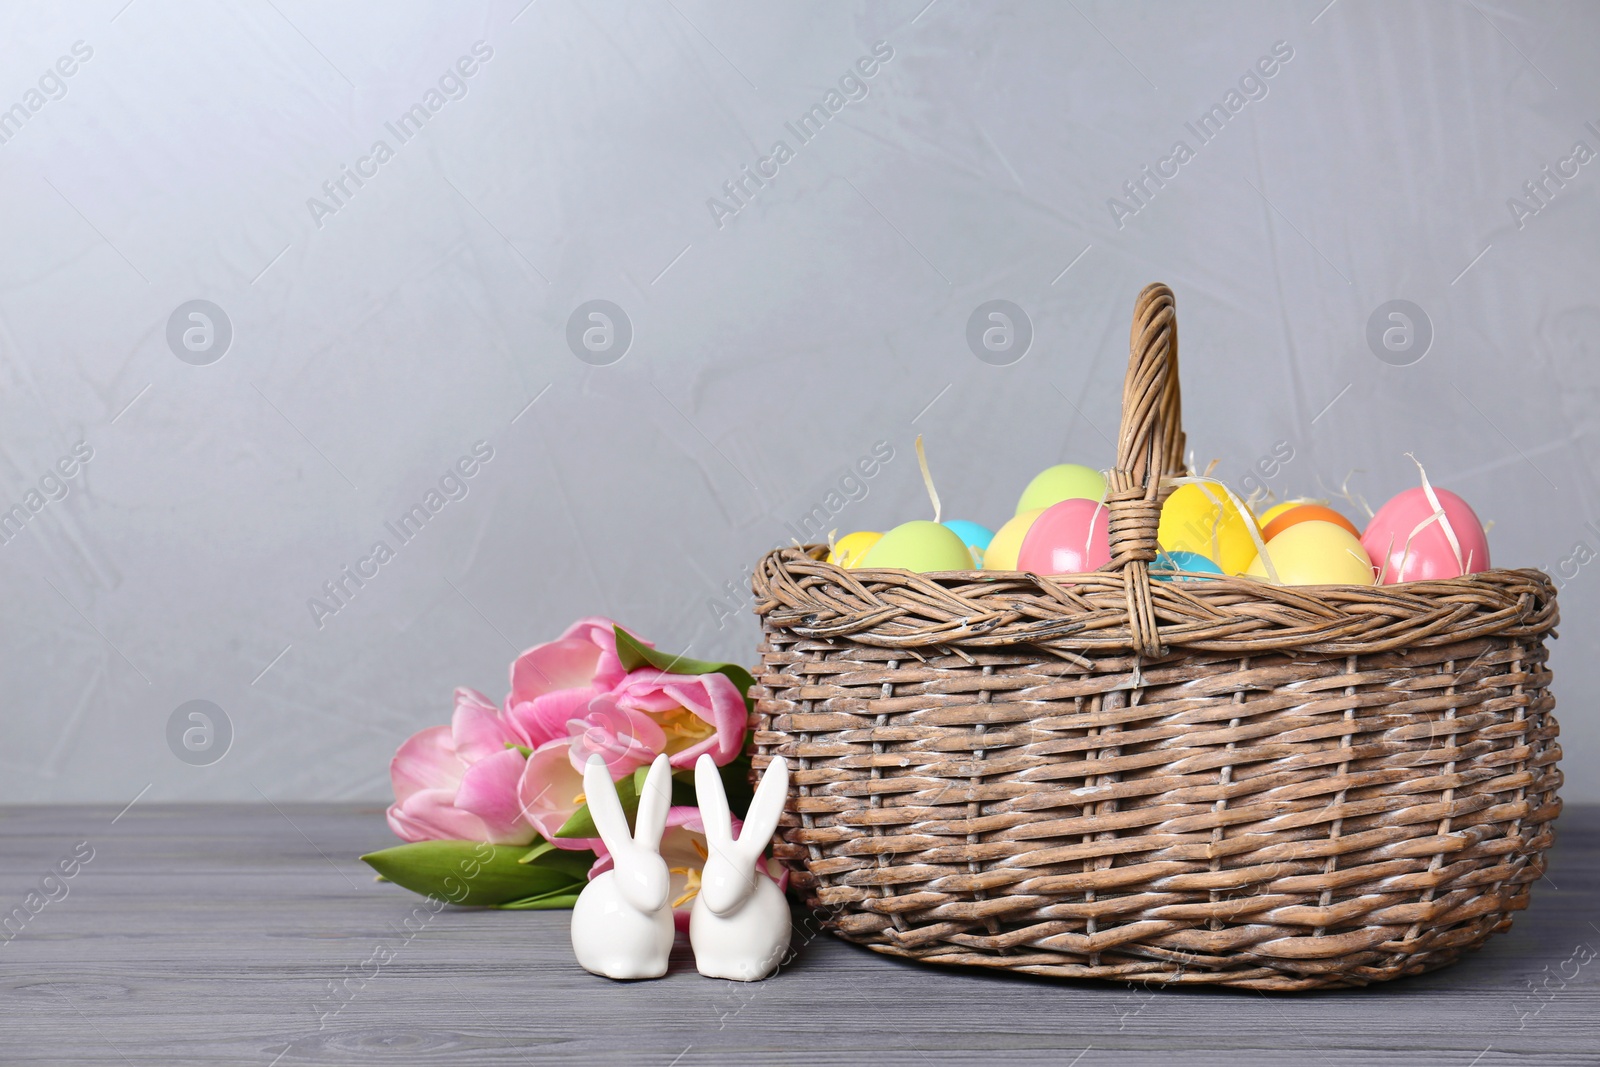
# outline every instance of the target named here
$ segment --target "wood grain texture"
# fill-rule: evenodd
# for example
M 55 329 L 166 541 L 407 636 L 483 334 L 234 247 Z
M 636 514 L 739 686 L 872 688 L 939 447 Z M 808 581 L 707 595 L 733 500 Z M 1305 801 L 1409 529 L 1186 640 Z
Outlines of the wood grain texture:
M 377 808 L 351 806 L 157 806 L 140 802 L 114 822 L 115 807 L 0 808 L 0 912 L 23 906 L 45 875 L 87 841 L 94 856 L 0 947 L 0 1064 L 477 1064 L 814 1065 L 1101 1064 L 1266 1065 L 1592 1065 L 1600 1063 L 1600 956 L 1600 822 L 1600 807 L 1572 807 L 1561 818 L 1551 868 L 1511 930 L 1445 970 L 1366 989 L 1287 995 L 1221 990 L 1152 990 L 940 969 L 883 957 L 823 935 L 771 982 L 746 986 L 699 978 L 682 944 L 668 978 L 620 985 L 578 970 L 567 943 L 566 914 L 446 910 L 432 917 L 409 892 L 375 882 L 357 855 L 393 842 Z M 348 996 L 335 999 L 330 983 L 347 980 Z M 394 958 L 370 964 L 380 945 Z

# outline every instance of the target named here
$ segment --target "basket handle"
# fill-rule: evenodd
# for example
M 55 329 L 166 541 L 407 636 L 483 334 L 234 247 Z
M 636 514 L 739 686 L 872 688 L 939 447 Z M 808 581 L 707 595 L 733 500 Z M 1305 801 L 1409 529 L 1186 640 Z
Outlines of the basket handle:
M 1143 288 L 1135 303 L 1130 342 L 1130 358 L 1125 384 L 1116 466 L 1109 472 L 1107 502 L 1111 559 L 1109 570 L 1123 574 L 1132 643 L 1140 655 L 1157 656 L 1164 652 L 1151 601 L 1149 565 L 1157 557 L 1160 508 L 1171 489 L 1162 487 L 1162 477 L 1182 475 L 1185 438 L 1182 428 L 1175 301 L 1171 289 L 1163 283 L 1154 283 Z

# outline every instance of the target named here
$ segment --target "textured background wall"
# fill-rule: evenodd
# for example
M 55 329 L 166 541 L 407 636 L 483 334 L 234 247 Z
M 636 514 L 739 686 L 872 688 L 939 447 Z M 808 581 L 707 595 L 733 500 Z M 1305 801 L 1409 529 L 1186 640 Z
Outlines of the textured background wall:
M 1375 504 L 1417 480 L 1407 450 L 1490 519 L 1497 562 L 1562 569 L 1565 628 L 1555 658 L 1571 798 L 1600 799 L 1600 736 L 1587 699 L 1600 679 L 1595 457 L 1600 378 L 1600 161 L 1600 72 L 1592 60 L 1600 13 L 1591 3 L 965 4 L 755 5 L 698 1 L 321 4 L 298 0 L 212 5 L 112 1 L 0 11 L 0 508 L 23 507 L 0 543 L 0 801 L 86 800 L 383 797 L 388 756 L 407 733 L 446 718 L 457 683 L 503 695 L 510 656 L 584 613 L 607 613 L 673 649 L 751 661 L 756 629 L 743 601 L 747 568 L 881 440 L 894 456 L 831 521 L 842 532 L 926 516 L 911 440 L 923 432 L 949 515 L 998 523 L 1034 470 L 1061 460 L 1110 465 L 1133 295 L 1158 278 L 1178 292 L 1190 445 L 1236 482 L 1283 441 L 1294 455 L 1269 482 L 1281 494 L 1316 494 L 1345 482 Z M 168 749 L 168 718 L 188 700 L 213 701 L 232 723 L 231 751 L 209 767 L 186 766 Z M 1031 323 L 1031 344 L 980 361 L 966 339 L 975 308 L 1011 300 Z M 1397 298 L 1422 309 L 1412 348 L 1377 358 L 1368 319 Z M 382 539 L 395 555 L 337 612 L 307 605 Z M 592 299 L 617 305 L 610 350 L 574 355 L 568 321 Z M 472 478 L 445 481 L 439 512 L 406 544 L 386 530 L 477 448 Z M 1147 166 L 1172 175 L 1134 199 L 1123 190 Z M 816 104 L 838 112 L 809 130 L 798 122 Z

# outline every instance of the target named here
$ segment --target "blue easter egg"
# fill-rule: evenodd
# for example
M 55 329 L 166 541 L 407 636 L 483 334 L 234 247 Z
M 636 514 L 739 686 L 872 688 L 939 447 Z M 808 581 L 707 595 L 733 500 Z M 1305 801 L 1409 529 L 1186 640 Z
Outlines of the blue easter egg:
M 1218 564 L 1206 556 L 1190 551 L 1178 551 L 1168 552 L 1162 551 L 1150 567 L 1151 575 L 1157 580 L 1201 581 L 1206 579 L 1190 576 L 1179 577 L 1173 573 L 1178 571 L 1197 572 L 1209 575 L 1223 576 L 1223 572 Z
M 967 546 L 982 550 L 987 549 L 994 536 L 993 531 L 977 523 L 964 520 L 949 520 L 941 524 L 956 533 Z
M 941 524 L 956 534 L 968 548 L 972 555 L 975 567 L 981 567 L 984 555 L 995 535 L 994 531 L 974 522 L 963 520 L 949 520 Z

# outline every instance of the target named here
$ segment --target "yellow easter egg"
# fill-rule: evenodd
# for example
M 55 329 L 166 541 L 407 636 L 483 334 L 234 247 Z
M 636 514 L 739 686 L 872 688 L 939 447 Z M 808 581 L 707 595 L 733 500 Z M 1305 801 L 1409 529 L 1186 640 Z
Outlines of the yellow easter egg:
M 1250 532 L 1257 520 L 1246 512 L 1241 512 L 1221 487 L 1183 484 L 1169 496 L 1162 509 L 1158 529 L 1159 546 L 1169 553 L 1183 551 L 1199 553 L 1217 563 L 1227 574 L 1239 574 L 1248 566 L 1258 551 Z M 1220 506 L 1207 496 L 1207 491 L 1220 502 Z
M 1371 559 L 1357 538 L 1335 523 L 1319 520 L 1309 520 L 1284 529 L 1265 546 L 1281 585 L 1374 585 L 1375 577 Z M 1258 578 L 1268 578 L 1264 562 L 1258 556 L 1243 573 Z
M 1041 507 L 1019 512 L 1000 527 L 984 553 L 982 570 L 1016 571 L 1018 558 L 1022 543 L 1033 523 L 1046 509 Z
M 867 553 L 883 536 L 882 532 L 866 531 L 857 531 L 846 535 L 835 542 L 827 559 L 828 563 L 848 568 L 858 566 Z

